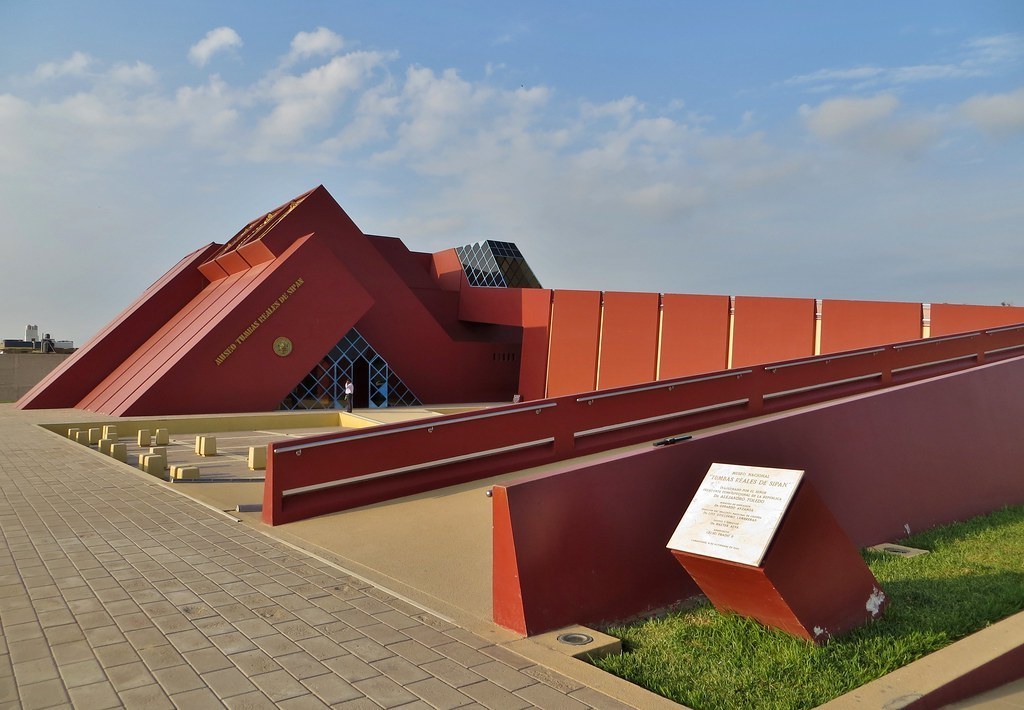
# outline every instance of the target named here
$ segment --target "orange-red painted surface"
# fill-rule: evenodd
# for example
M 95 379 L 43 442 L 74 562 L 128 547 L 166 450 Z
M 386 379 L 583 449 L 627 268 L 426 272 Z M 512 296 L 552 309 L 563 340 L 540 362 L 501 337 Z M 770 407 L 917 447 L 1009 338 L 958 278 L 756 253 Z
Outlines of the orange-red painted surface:
M 814 351 L 814 317 L 815 305 L 813 299 L 769 298 L 737 296 L 735 300 L 734 344 L 732 367 L 743 367 L 754 364 L 800 358 L 812 355 Z
M 821 342 L 821 353 L 828 353 L 869 347 L 882 344 L 909 341 L 922 336 L 922 309 L 920 304 L 912 303 L 858 301 L 824 299 L 822 303 Z
M 659 294 L 652 293 L 605 292 L 601 337 L 598 389 L 606 389 L 655 380 L 658 348 Z
M 665 294 L 663 298 L 660 375 L 659 379 L 665 380 L 700 373 L 718 371 L 726 368 L 728 364 L 727 356 L 729 340 L 729 296 L 688 295 Z
M 666 607 L 700 592 L 664 547 L 712 462 L 803 469 L 845 533 L 858 547 L 900 539 L 907 534 L 1009 505 L 1024 504 L 1024 479 L 1019 474 L 1019 462 L 1024 456 L 1024 439 L 1015 428 L 1024 415 L 1024 356 L 882 391 L 721 428 L 669 446 L 615 454 L 494 488 L 495 526 L 494 621 L 521 633 L 535 634 L 575 623 L 599 624 Z M 513 544 L 515 554 L 499 548 Z
M 938 337 L 967 331 L 1011 325 L 1024 321 L 1024 307 L 1006 306 L 986 306 L 932 303 L 931 308 L 931 337 Z
M 596 381 L 600 316 L 601 293 L 596 291 L 579 291 L 559 290 L 554 292 L 548 364 L 547 396 L 552 397 L 595 389 Z
M 574 394 L 548 400 L 430 419 L 426 423 L 379 426 L 370 431 L 346 432 L 275 443 L 270 450 L 264 512 L 266 523 L 278 524 L 452 484 L 710 427 L 856 394 L 891 387 L 1008 358 L 1024 353 L 1024 326 L 994 332 L 890 345 L 879 348 L 753 367 L 605 391 Z M 300 488 L 330 484 L 307 494 Z

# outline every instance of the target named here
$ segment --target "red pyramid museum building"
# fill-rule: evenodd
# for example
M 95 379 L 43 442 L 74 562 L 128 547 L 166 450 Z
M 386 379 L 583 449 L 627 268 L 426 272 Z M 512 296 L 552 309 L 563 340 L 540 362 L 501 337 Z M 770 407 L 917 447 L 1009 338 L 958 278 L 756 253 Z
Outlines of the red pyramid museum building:
M 78 408 L 111 415 L 156 415 L 338 407 L 346 376 L 356 384 L 355 406 L 511 401 L 515 395 L 531 400 L 616 387 L 1021 322 L 1024 309 L 1011 307 L 561 290 L 542 289 L 515 244 L 489 241 L 430 254 L 410 251 L 398 238 L 364 235 L 322 185 L 250 222 L 225 244 L 209 244 L 184 257 L 88 343 L 20 400 L 20 408 Z

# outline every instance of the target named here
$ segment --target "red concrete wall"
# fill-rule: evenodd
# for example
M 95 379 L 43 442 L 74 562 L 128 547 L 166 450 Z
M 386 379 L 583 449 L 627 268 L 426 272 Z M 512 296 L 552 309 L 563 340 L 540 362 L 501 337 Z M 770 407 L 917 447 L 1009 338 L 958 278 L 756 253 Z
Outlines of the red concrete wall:
M 846 400 L 730 426 L 674 445 L 615 455 L 494 488 L 495 621 L 531 635 L 574 623 L 593 624 L 622 619 L 668 605 L 698 593 L 698 589 L 664 547 L 711 462 L 803 469 L 853 543 L 862 546 L 899 539 L 911 532 L 984 513 L 1000 506 L 1024 504 L 1024 477 L 1019 476 L 1019 462 L 1024 459 L 1024 440 L 1016 429 L 1024 414 L 1024 358 L 1018 358 Z
M 914 340 L 921 337 L 922 306 L 917 303 L 856 301 L 824 299 L 822 305 L 821 338 L 821 353 L 829 353 L 869 347 L 877 345 Z
M 606 389 L 656 380 L 658 342 L 659 293 L 605 292 L 601 336 L 598 389 Z
M 721 296 L 664 294 L 663 299 L 660 376 L 661 380 L 726 369 L 729 332 L 729 296 Z
M 738 296 L 735 300 L 733 367 L 745 367 L 750 365 L 804 357 L 814 354 L 814 326 L 815 304 L 813 299 L 769 298 Z
M 552 397 L 595 390 L 599 336 L 601 293 L 596 291 L 577 291 L 559 290 L 554 292 L 548 368 L 547 396 Z
M 461 283 L 458 319 L 471 322 L 490 323 L 522 327 L 518 392 L 525 401 L 544 398 L 548 361 L 549 326 L 551 315 L 552 291 L 548 289 L 523 289 L 471 287 L 460 267 Z
M 456 291 L 460 290 L 464 274 L 456 249 L 448 249 L 432 254 L 431 274 L 443 290 Z
M 931 304 L 931 337 L 939 337 L 950 334 L 1016 324 L 1024 322 L 1024 307 L 985 306 L 949 304 Z

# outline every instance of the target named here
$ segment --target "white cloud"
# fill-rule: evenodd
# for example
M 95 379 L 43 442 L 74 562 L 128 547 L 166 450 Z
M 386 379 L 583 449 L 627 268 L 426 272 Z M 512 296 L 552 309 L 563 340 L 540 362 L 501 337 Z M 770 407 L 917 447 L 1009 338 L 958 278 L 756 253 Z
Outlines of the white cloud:
M 155 83 L 157 79 L 157 74 L 153 67 L 138 60 L 134 65 L 119 64 L 112 68 L 110 72 L 110 76 L 116 83 L 127 85 L 150 85 Z
M 938 101 L 892 90 L 861 97 L 850 87 L 879 78 L 894 82 L 895 70 L 867 66 L 817 75 L 799 86 L 818 86 L 829 80 L 850 90 L 844 95 L 807 103 L 797 115 L 806 134 L 773 124 L 771 104 L 741 105 L 732 117 L 711 120 L 692 99 L 646 104 L 639 95 L 594 102 L 544 86 L 509 89 L 490 77 L 472 81 L 452 68 L 397 65 L 397 52 L 342 52 L 328 30 L 296 34 L 289 51 L 268 56 L 321 58 L 300 70 L 284 61 L 248 83 L 231 82 L 212 72 L 202 83 L 172 86 L 150 65 L 134 60 L 105 66 L 81 53 L 37 68 L 36 79 L 79 76 L 88 81 L 28 82 L 0 97 L 0 208 L 17 216 L 8 233 L 41 235 L 38 246 L 9 238 L 4 244 L 20 261 L 44 262 L 48 252 L 70 253 L 67 242 L 117 247 L 113 234 L 134 235 L 145 224 L 153 279 L 189 246 L 225 238 L 256 212 L 323 181 L 367 232 L 399 235 L 415 250 L 439 249 L 485 237 L 518 242 L 547 286 L 784 295 L 898 298 L 908 269 L 935 276 L 965 248 L 957 236 L 982 220 L 999 260 L 1020 265 L 1006 254 L 1024 215 L 1009 196 L 1022 189 L 1013 150 L 976 140 L 952 160 L 945 146 L 963 137 L 966 121 L 994 135 L 1024 131 L 1024 89 Z M 89 263 L 90 279 L 118 284 L 118 263 L 104 256 Z M 903 69 L 919 81 L 942 74 L 923 62 Z M 942 283 L 927 291 L 915 277 L 924 297 L 951 298 Z M 233 44 L 212 45 L 199 58 L 204 62 Z M 59 194 L 62 212 L 39 209 Z M 0 281 L 15 277 L 0 259 Z M 56 280 L 76 278 L 73 263 Z
M 881 87 L 895 87 L 918 83 L 969 78 L 989 75 L 998 68 L 1012 65 L 1019 62 L 1024 55 L 1024 35 L 1008 33 L 1001 35 L 971 39 L 961 48 L 959 61 L 940 64 L 921 64 L 891 67 L 867 65 L 845 68 L 827 68 L 789 78 L 781 84 L 791 86 L 798 86 L 812 92 L 831 91 L 840 85 L 853 90 L 877 90 Z
M 965 65 L 972 66 L 1004 65 L 1019 62 L 1024 55 L 1024 35 L 1013 33 L 1007 33 L 999 35 L 977 38 L 968 41 L 966 47 L 969 54 L 965 61 Z
M 862 66 L 845 69 L 822 69 L 808 74 L 800 75 L 787 79 L 784 84 L 794 85 L 815 84 L 826 82 L 843 81 L 855 81 L 860 82 L 875 78 L 882 74 L 884 70 L 878 67 L 868 66 Z
M 76 50 L 68 59 L 58 62 L 40 64 L 35 70 L 33 77 L 40 82 L 64 76 L 83 76 L 94 61 L 89 55 Z
M 328 63 L 298 75 L 284 75 L 273 78 L 263 93 L 274 104 L 270 113 L 260 119 L 250 157 L 260 160 L 271 158 L 282 148 L 294 146 L 308 136 L 311 129 L 328 127 L 345 98 L 363 87 L 377 68 L 393 58 L 393 54 L 377 52 L 353 52 L 332 58 Z
M 961 104 L 960 109 L 963 114 L 985 132 L 995 135 L 1005 135 L 1024 132 L 1024 87 L 1008 93 L 992 95 L 985 94 L 972 97 Z
M 314 32 L 298 32 L 291 41 L 290 51 L 286 58 L 284 63 L 288 65 L 301 60 L 316 56 L 327 56 L 335 54 L 343 48 L 344 44 L 343 38 L 327 28 L 319 27 Z
M 871 98 L 846 97 L 827 100 L 815 108 L 805 105 L 801 106 L 800 112 L 811 132 L 821 140 L 830 141 L 841 139 L 849 135 L 863 130 L 867 127 L 891 115 L 899 105 L 899 99 L 891 94 L 881 94 Z
M 189 49 L 188 56 L 191 62 L 203 68 L 216 53 L 239 48 L 244 44 L 235 30 L 229 27 L 220 27 L 210 31 L 198 42 Z
M 899 99 L 891 94 L 881 94 L 870 98 L 844 97 L 827 100 L 815 107 L 801 105 L 799 112 L 811 134 L 821 142 L 846 148 L 859 153 L 913 160 L 918 159 L 941 138 L 943 130 L 939 116 L 926 114 L 910 115 L 897 114 L 901 107 Z

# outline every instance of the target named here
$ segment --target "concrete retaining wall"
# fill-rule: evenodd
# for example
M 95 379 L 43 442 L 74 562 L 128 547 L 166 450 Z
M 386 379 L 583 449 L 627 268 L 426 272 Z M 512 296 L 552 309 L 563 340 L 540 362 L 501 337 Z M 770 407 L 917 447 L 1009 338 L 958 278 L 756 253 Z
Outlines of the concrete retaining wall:
M 12 402 L 18 399 L 68 357 L 68 354 L 0 353 L 0 402 Z

